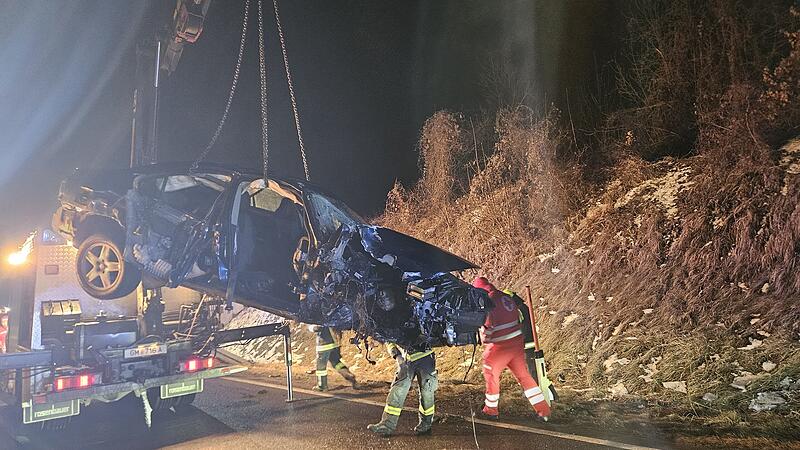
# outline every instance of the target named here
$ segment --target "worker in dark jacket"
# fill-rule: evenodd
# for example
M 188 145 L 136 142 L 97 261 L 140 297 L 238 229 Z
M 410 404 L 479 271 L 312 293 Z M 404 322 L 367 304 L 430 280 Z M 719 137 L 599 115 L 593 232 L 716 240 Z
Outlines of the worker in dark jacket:
M 330 328 L 317 325 L 313 325 L 311 330 L 316 332 L 316 371 L 317 385 L 312 389 L 318 391 L 325 391 L 328 387 L 328 372 L 327 367 L 328 361 L 339 374 L 349 382 L 353 388 L 357 388 L 357 383 L 356 378 L 341 359 L 340 343 L 341 337 L 341 333 Z
M 370 424 L 367 428 L 374 433 L 386 436 L 393 434 L 397 426 L 398 420 L 413 380 L 417 379 L 419 391 L 419 424 L 413 429 L 417 435 L 427 434 L 431 432 L 432 424 L 435 411 L 434 394 L 438 386 L 438 380 L 434 352 L 428 344 L 423 344 L 406 349 L 395 344 L 388 343 L 387 350 L 397 363 L 397 372 L 388 394 L 385 408 L 380 422 L 376 424 Z

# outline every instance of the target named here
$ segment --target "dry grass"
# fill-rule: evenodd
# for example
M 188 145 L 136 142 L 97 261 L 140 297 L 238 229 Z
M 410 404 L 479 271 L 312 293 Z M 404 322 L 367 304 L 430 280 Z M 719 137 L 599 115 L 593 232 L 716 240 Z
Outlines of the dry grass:
M 410 190 L 396 184 L 379 222 L 433 243 L 478 263 L 482 273 L 502 285 L 519 289 L 528 283 L 534 289 L 543 343 L 553 375 L 561 386 L 592 390 L 584 395 L 608 397 L 610 388 L 621 383 L 632 394 L 664 405 L 664 412 L 688 421 L 733 429 L 746 423 L 762 434 L 796 416 L 797 395 L 785 392 L 790 404 L 770 413 L 753 414 L 747 407 L 757 392 L 780 390 L 780 380 L 800 377 L 800 309 L 796 304 L 800 289 L 800 143 L 781 150 L 774 144 L 797 132 L 800 121 L 800 13 L 784 5 L 737 1 L 715 1 L 699 6 L 689 0 L 666 3 L 640 17 L 634 27 L 642 31 L 634 52 L 645 56 L 620 76 L 620 87 L 634 104 L 610 114 L 598 140 L 615 163 L 602 172 L 587 172 L 581 150 L 556 112 L 539 118 L 523 107 L 497 111 L 492 132 L 473 132 L 463 124 L 489 122 L 486 117 L 471 120 L 448 113 L 435 114 L 425 125 L 421 139 L 423 179 Z M 463 350 L 454 348 L 443 361 L 445 374 L 455 376 L 462 371 Z M 758 375 L 745 392 L 730 386 L 735 377 L 747 372 Z M 686 394 L 665 388 L 662 382 L 686 382 Z M 713 403 L 700 400 L 706 392 L 718 395 Z M 777 364 L 772 372 L 761 369 L 764 361 Z M 762 344 L 751 349 L 740 350 L 756 340 Z

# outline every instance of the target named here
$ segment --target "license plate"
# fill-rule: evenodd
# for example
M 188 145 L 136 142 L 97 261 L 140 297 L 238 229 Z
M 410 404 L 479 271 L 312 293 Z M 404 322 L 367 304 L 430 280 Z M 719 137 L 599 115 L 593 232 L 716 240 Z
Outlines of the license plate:
M 153 343 L 155 344 L 147 344 L 138 346 L 134 348 L 124 349 L 124 358 L 128 359 L 131 358 L 138 358 L 151 356 L 165 354 L 167 353 L 167 348 L 166 344 Z

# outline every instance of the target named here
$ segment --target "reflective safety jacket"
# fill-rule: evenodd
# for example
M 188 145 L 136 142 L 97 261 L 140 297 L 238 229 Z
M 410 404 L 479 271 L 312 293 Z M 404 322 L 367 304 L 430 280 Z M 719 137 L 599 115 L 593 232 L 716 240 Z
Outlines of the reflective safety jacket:
M 402 355 L 403 359 L 408 362 L 413 362 L 432 354 L 433 350 L 428 346 L 421 346 L 408 350 L 394 343 L 387 343 L 386 348 L 389 354 L 394 358 L 399 354 Z
M 504 342 L 519 337 L 521 340 L 522 333 L 520 321 L 520 310 L 510 296 L 496 290 L 491 290 L 488 295 L 493 301 L 495 305 L 488 315 L 484 324 L 483 335 L 483 342 L 486 344 L 495 344 Z
M 330 328 L 326 327 L 322 327 L 317 333 L 317 339 L 316 352 L 320 353 L 334 350 L 340 346 L 339 341 L 337 338 L 338 333 L 334 330 Z

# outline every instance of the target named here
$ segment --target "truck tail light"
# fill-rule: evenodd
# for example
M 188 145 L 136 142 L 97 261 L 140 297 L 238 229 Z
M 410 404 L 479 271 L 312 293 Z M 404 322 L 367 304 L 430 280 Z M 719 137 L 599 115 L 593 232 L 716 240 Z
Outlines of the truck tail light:
M 213 357 L 208 357 L 203 359 L 195 358 L 189 359 L 181 363 L 180 368 L 181 372 L 195 372 L 199 370 L 206 369 L 210 369 L 216 367 L 217 363 Z
M 91 382 L 91 378 L 93 378 L 89 375 L 80 375 L 78 378 L 78 387 L 80 388 L 84 388 L 88 387 L 92 384 Z
M 79 375 L 63 376 L 59 376 L 55 378 L 53 385 L 55 391 L 60 392 L 71 389 L 84 389 L 92 386 L 95 381 L 95 376 L 92 374 L 77 374 Z
M 194 372 L 201 368 L 201 363 L 199 359 L 193 358 L 181 363 L 180 368 L 181 372 Z

